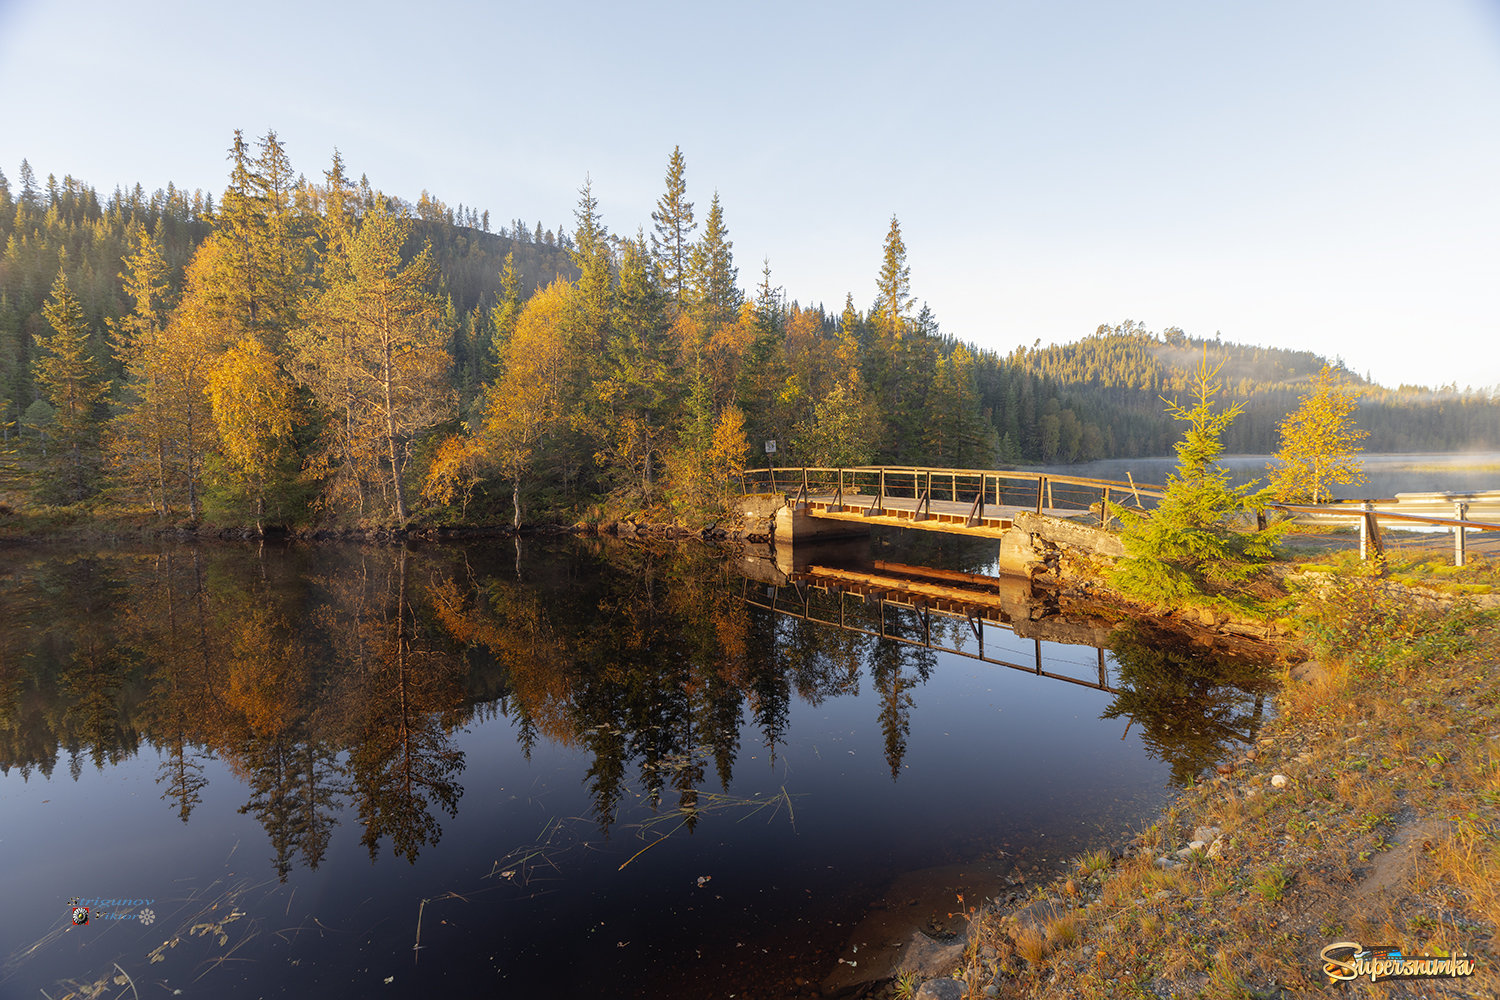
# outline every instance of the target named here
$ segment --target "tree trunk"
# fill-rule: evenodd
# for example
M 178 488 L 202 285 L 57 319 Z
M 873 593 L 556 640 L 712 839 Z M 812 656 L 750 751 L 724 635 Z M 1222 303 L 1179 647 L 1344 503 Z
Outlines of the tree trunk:
M 518 531 L 521 524 L 521 511 L 519 498 L 520 488 L 520 479 L 518 477 L 513 480 L 513 525 Z
M 160 500 L 160 511 L 164 519 L 170 516 L 168 504 L 165 465 L 165 443 L 159 432 L 157 438 L 157 463 L 158 485 Z
M 384 350 L 382 378 L 387 429 L 388 450 L 392 469 L 394 498 L 398 521 L 404 524 L 408 518 L 407 508 L 397 436 L 392 389 L 393 376 L 392 369 L 391 348 L 388 341 Z

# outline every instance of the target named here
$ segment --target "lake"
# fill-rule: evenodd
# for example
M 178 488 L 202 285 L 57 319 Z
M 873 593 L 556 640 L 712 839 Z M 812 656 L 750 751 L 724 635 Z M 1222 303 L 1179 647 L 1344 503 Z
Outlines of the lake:
M 1399 492 L 1455 491 L 1462 492 L 1500 489 L 1500 452 L 1464 453 L 1368 453 L 1359 456 L 1366 480 L 1363 484 L 1337 484 L 1331 489 L 1335 499 L 1367 499 L 1392 498 Z M 1124 481 L 1128 472 L 1139 483 L 1164 484 L 1168 475 L 1175 470 L 1177 461 L 1174 456 L 1140 459 L 1109 459 L 1064 466 L 1049 466 L 1038 469 L 1054 474 L 1101 478 Z M 1266 482 L 1267 468 L 1273 457 L 1268 455 L 1227 455 L 1218 463 L 1231 474 L 1232 483 L 1236 485 L 1255 479 Z
M 903 926 L 951 929 L 964 904 L 1119 839 L 1160 809 L 1173 789 L 1251 739 L 1266 702 L 1257 666 L 1125 628 L 1094 644 L 1028 638 L 1007 628 L 754 579 L 699 546 L 657 554 L 599 539 L 439 546 L 168 545 L 100 551 L 16 546 L 0 555 L 0 844 L 5 853 L 0 996 L 31 997 L 108 987 L 108 995 L 412 997 L 462 991 L 670 997 L 806 992 L 860 955 L 859 921 L 894 907 Z M 957 538 L 878 535 L 869 546 L 883 559 L 983 574 L 993 569 L 993 548 Z M 1013 628 L 1088 638 L 1041 595 Z M 70 922 L 72 899 L 93 909 L 88 925 Z

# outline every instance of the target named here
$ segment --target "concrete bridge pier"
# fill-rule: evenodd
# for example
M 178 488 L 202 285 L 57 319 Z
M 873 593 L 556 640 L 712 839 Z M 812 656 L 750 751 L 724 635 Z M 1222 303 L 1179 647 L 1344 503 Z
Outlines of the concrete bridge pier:
M 868 527 L 855 522 L 817 518 L 810 515 L 804 505 L 791 504 L 777 509 L 774 519 L 774 539 L 778 546 L 792 546 L 801 543 L 839 539 L 866 538 L 872 533 Z

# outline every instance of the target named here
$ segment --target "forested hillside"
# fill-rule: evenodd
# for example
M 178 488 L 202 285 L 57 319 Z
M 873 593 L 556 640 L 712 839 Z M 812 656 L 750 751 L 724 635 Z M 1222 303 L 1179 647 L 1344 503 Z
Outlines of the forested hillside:
M 297 171 L 274 132 L 252 142 L 235 133 L 228 186 L 220 197 L 177 189 L 116 191 L 106 199 L 72 177 L 40 183 L 23 160 L 16 188 L 0 173 L 0 415 L 5 499 L 12 504 L 68 504 L 250 523 L 569 517 L 647 509 L 663 513 L 711 510 L 763 439 L 778 440 L 778 464 L 856 464 L 874 461 L 966 466 L 1167 454 L 1177 432 L 1161 406 L 1205 352 L 1246 408 L 1227 436 L 1230 451 L 1272 452 L 1277 425 L 1324 362 L 1314 354 L 1243 347 L 1122 323 L 1066 346 L 992 353 L 943 334 L 927 305 L 917 309 L 899 223 L 892 217 L 868 307 L 849 292 L 837 313 L 789 298 L 765 263 L 747 294 L 733 250 L 728 211 L 715 193 L 705 208 L 688 197 L 686 159 L 675 149 L 650 223 L 611 233 L 586 180 L 568 228 L 513 220 L 492 233 L 489 211 L 446 205 L 426 192 L 410 203 L 352 178 L 337 154 L 313 182 Z M 1489 395 L 1376 387 L 1350 373 L 1372 451 L 1498 446 L 1500 407 Z
M 1269 453 L 1277 449 L 1277 424 L 1293 409 L 1327 360 L 1311 352 L 1256 347 L 1191 337 L 1174 328 L 1157 335 L 1130 321 L 1117 326 L 1101 326 L 1094 334 L 1067 345 L 1016 350 L 1004 362 L 1064 387 L 1072 417 L 1063 414 L 1061 439 L 1054 460 L 1067 462 L 1093 457 L 1081 442 L 1075 450 L 1070 441 L 1083 441 L 1089 426 L 1105 428 L 1105 457 L 1131 457 L 1168 454 L 1177 432 L 1163 411 L 1161 399 L 1183 391 L 1199 360 L 1206 356 L 1211 364 L 1222 363 L 1226 406 L 1241 401 L 1244 411 L 1224 435 L 1229 453 Z M 1500 405 L 1491 392 L 1460 391 L 1455 385 L 1437 391 L 1408 385 L 1392 390 L 1375 385 L 1335 360 L 1332 367 L 1360 398 L 1356 423 L 1370 434 L 1365 448 L 1371 452 L 1444 451 L 1500 447 Z M 1047 454 L 1049 441 L 1023 442 L 1029 454 Z

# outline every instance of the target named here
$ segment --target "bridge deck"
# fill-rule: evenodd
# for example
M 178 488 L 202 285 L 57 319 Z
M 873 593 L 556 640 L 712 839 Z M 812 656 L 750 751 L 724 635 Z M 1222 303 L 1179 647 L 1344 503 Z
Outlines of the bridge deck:
M 1010 528 L 1017 513 L 1036 510 L 1034 506 L 985 504 L 981 514 L 975 512 L 973 503 L 938 500 L 922 502 L 915 499 L 844 492 L 841 497 L 831 494 L 818 494 L 805 498 L 807 513 L 813 517 L 895 527 L 923 529 L 976 536 L 999 538 Z M 1077 509 L 1045 508 L 1043 513 L 1057 518 L 1083 513 Z M 873 510 L 878 501 L 880 510 Z

